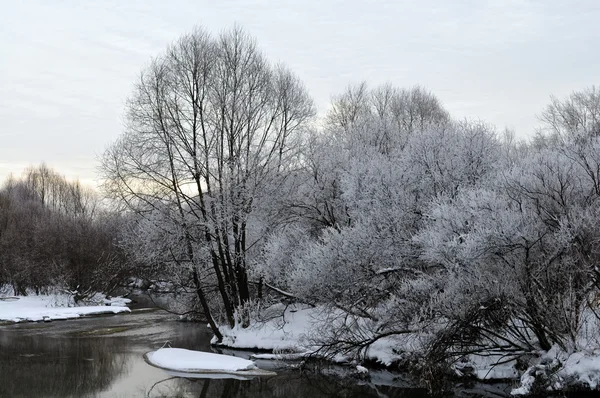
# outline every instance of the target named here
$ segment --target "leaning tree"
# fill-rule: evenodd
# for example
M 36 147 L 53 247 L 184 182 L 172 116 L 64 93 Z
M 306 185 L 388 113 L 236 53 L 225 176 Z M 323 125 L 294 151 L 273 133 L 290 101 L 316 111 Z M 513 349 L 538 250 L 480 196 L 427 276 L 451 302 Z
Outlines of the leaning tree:
M 222 338 L 210 307 L 216 293 L 228 323 L 232 326 L 236 323 L 236 309 L 251 299 L 247 269 L 247 254 L 256 237 L 251 235 L 254 209 L 261 204 L 257 203 L 259 195 L 264 201 L 265 185 L 279 178 L 296 163 L 296 150 L 303 127 L 314 114 L 313 103 L 297 77 L 284 67 L 269 63 L 257 47 L 256 42 L 237 26 L 215 38 L 200 29 L 183 36 L 144 69 L 126 106 L 126 127 L 124 133 L 104 154 L 102 164 L 107 192 L 143 218 L 158 212 L 169 215 L 169 221 L 165 227 L 174 238 L 166 260 L 188 273 L 190 282 L 201 306 L 217 338 Z

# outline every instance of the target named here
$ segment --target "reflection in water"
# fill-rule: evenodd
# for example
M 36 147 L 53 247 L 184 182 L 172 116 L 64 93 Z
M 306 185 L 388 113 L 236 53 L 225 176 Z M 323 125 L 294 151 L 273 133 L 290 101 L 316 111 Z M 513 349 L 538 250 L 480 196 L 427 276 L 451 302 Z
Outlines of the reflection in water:
M 425 390 L 411 389 L 404 389 L 388 386 L 377 386 L 367 383 L 360 385 L 354 379 L 314 374 L 303 374 L 295 372 L 268 378 L 258 378 L 248 381 L 229 379 L 188 379 L 166 378 L 152 386 L 147 393 L 147 397 L 196 397 L 203 398 L 207 397 L 224 398 L 263 397 L 283 398 L 294 397 L 387 397 L 391 398 L 408 397 L 428 397 Z
M 125 371 L 128 360 L 127 356 L 119 354 L 121 344 L 118 340 L 95 338 L 91 339 L 48 337 L 37 335 L 0 334 L 0 397 L 37 396 L 80 396 L 107 389 L 113 381 L 115 376 Z

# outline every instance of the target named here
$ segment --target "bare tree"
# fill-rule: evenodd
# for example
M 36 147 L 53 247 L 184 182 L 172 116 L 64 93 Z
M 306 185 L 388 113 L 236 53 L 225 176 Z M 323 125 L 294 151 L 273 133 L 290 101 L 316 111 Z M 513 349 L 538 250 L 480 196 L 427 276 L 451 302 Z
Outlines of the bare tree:
M 145 69 L 127 106 L 127 128 L 122 137 L 106 151 L 103 162 L 107 191 L 127 204 L 130 209 L 142 215 L 167 203 L 175 209 L 181 244 L 186 248 L 184 257 L 173 256 L 172 261 L 189 270 L 200 302 L 218 339 L 220 335 L 206 297 L 209 286 L 216 285 L 229 325 L 235 324 L 235 309 L 250 299 L 247 271 L 247 252 L 254 242 L 250 240 L 249 216 L 258 204 L 253 201 L 273 176 L 282 172 L 294 162 L 294 146 L 302 127 L 314 113 L 312 102 L 298 79 L 284 67 L 270 65 L 258 49 L 254 40 L 237 27 L 213 38 L 200 29 L 182 37 Z M 209 283 L 199 280 L 199 269 L 211 267 L 213 277 Z M 207 249 L 208 256 L 199 256 L 196 249 L 199 245 Z
M 33 289 L 38 293 L 49 287 L 67 288 L 81 297 L 100 291 L 109 292 L 125 279 L 127 272 L 121 251 L 112 243 L 120 231 L 119 216 L 109 216 L 104 212 L 98 210 L 98 197 L 92 189 L 84 187 L 77 181 L 69 181 L 52 169 L 43 164 L 36 167 L 30 167 L 24 173 L 22 178 L 10 178 L 0 189 L 0 282 L 12 285 L 15 294 L 26 294 L 28 289 Z

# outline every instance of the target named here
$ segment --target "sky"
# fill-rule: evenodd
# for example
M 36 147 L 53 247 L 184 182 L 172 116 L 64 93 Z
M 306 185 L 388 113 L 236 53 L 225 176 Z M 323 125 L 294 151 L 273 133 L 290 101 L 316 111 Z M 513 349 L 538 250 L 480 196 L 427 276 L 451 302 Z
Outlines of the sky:
M 25 167 L 43 162 L 69 178 L 93 185 L 98 182 L 98 159 L 108 145 L 122 133 L 124 105 L 135 80 L 145 65 L 181 35 L 199 26 L 215 34 L 239 24 L 255 37 L 260 47 L 271 61 L 284 63 L 300 77 L 313 97 L 320 113 L 326 113 L 331 96 L 341 92 L 350 84 L 365 81 L 372 87 L 387 82 L 399 87 L 424 86 L 437 96 L 454 117 L 484 120 L 502 130 L 507 127 L 515 130 L 517 138 L 530 138 L 539 124 L 537 117 L 554 93 L 559 98 L 600 83 L 600 0 L 380 0 L 300 0 L 239 0 L 101 0 L 0 0 L 0 184 L 11 173 L 18 176 Z

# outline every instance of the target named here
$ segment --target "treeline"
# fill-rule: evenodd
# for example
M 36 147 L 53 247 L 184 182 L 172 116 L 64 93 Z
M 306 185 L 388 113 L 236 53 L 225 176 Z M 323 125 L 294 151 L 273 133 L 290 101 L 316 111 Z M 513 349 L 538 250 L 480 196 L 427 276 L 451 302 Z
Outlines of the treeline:
M 62 288 L 74 292 L 76 300 L 96 291 L 109 291 L 122 281 L 125 263 L 123 254 L 116 243 L 122 220 L 118 215 L 108 213 L 101 208 L 100 199 L 94 191 L 75 182 L 67 181 L 64 177 L 43 164 L 26 170 L 20 178 L 11 177 L 0 187 L 0 285 L 10 285 L 15 294 L 25 295 L 30 290 L 40 293 L 50 288 Z

